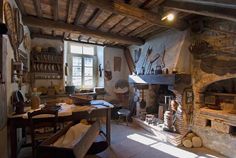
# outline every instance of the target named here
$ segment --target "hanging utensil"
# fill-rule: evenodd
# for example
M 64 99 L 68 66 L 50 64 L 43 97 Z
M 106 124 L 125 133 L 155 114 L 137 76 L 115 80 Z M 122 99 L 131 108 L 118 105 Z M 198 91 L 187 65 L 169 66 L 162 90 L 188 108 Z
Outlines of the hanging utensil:
M 138 50 L 135 50 L 135 57 L 134 55 L 135 60 L 135 64 L 138 62 L 141 55 L 141 50 L 143 49 L 139 48 Z
M 140 103 L 140 108 L 143 109 L 146 107 L 146 101 L 144 99 L 144 89 L 142 89 L 142 99 Z
M 154 54 L 152 57 L 150 54 L 149 58 L 150 57 L 149 59 L 150 63 L 149 62 L 148 69 L 147 68 L 148 71 L 147 72 L 149 75 L 152 67 L 152 65 L 160 56 L 160 54 Z
M 147 51 L 146 55 L 143 61 L 141 69 L 143 76 L 145 73 L 145 66 L 148 58 L 152 52 L 152 48 L 149 47 Z M 144 71 L 143 72 L 143 70 L 144 70 Z

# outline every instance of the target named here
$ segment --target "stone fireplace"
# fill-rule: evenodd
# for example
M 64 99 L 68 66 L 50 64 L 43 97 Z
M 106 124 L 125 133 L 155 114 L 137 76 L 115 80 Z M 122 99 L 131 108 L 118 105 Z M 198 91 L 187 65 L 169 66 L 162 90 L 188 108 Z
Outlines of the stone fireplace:
M 186 108 L 185 101 L 185 92 L 186 88 L 191 89 L 191 75 L 183 74 L 172 74 L 168 75 L 156 75 L 150 76 L 152 75 L 142 76 L 135 76 L 141 78 L 146 82 L 146 86 L 142 89 L 141 83 L 134 83 L 134 80 L 129 80 L 133 86 L 135 90 L 134 90 L 140 98 L 137 104 L 137 110 L 135 118 L 134 116 L 134 121 L 146 129 L 158 136 L 161 136 L 163 141 L 169 142 L 176 146 L 181 145 L 181 141 L 183 136 L 185 135 L 188 130 L 188 125 L 186 116 L 185 112 Z M 164 130 L 165 124 L 164 113 L 170 109 L 170 105 L 169 101 L 174 98 L 178 105 L 177 111 L 176 112 L 175 131 Z M 158 122 L 156 123 L 145 120 L 145 116 L 149 116 L 149 114 L 153 114 L 155 116 L 154 120 L 158 119 Z M 142 99 L 146 100 L 146 108 L 140 108 L 140 103 Z M 144 91 L 144 95 L 142 95 L 142 91 Z M 131 79 L 133 76 L 130 76 Z
M 213 150 L 216 150 L 222 154 L 231 157 L 236 154 L 236 150 L 232 150 L 236 145 L 236 114 L 232 112 L 236 105 L 236 78 L 235 74 L 228 73 L 224 75 L 220 76 L 213 73 L 209 74 L 202 71 L 198 70 L 194 82 L 193 86 L 194 94 L 194 118 L 192 128 L 192 130 L 196 133 L 201 137 L 203 141 L 203 145 Z

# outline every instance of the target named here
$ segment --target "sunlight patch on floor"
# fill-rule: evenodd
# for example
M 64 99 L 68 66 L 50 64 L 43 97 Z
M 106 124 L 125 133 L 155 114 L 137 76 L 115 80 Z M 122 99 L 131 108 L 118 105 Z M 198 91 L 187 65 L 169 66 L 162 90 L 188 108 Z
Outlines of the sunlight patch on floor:
M 128 138 L 135 141 L 145 145 L 150 145 L 156 143 L 157 143 L 157 141 L 152 139 L 139 134 L 130 134 L 132 135 L 128 135 L 127 138 Z

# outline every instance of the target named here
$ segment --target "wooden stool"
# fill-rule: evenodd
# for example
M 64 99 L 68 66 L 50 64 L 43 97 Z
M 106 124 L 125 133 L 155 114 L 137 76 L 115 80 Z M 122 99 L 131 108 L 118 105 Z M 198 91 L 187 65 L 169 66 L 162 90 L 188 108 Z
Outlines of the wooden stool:
M 119 111 L 117 112 L 119 116 L 118 120 L 120 120 L 121 116 L 125 116 L 126 118 L 126 123 L 128 127 L 128 118 L 130 114 L 130 110 L 126 109 L 119 109 L 121 110 L 117 110 Z

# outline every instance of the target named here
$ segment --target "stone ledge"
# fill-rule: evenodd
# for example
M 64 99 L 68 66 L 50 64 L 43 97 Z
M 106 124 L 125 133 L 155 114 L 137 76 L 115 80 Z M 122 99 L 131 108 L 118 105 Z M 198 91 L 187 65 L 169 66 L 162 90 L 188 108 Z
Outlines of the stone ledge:
M 224 123 L 229 125 L 236 126 L 236 116 L 235 114 L 231 114 L 227 112 L 220 110 L 214 110 L 207 108 L 201 108 L 200 111 L 200 116 L 198 117 L 202 117 L 201 116 L 208 119 L 213 120 L 217 120 L 224 121 Z
M 161 140 L 162 141 L 171 143 L 172 145 L 179 146 L 181 145 L 181 141 L 183 137 L 181 134 L 175 133 L 164 131 L 163 131 L 162 127 L 158 126 L 158 125 L 156 126 L 150 125 L 144 121 L 140 120 L 139 118 L 133 117 L 134 124 L 135 123 L 137 124 L 146 130 L 152 133 L 157 136 L 157 138 Z

